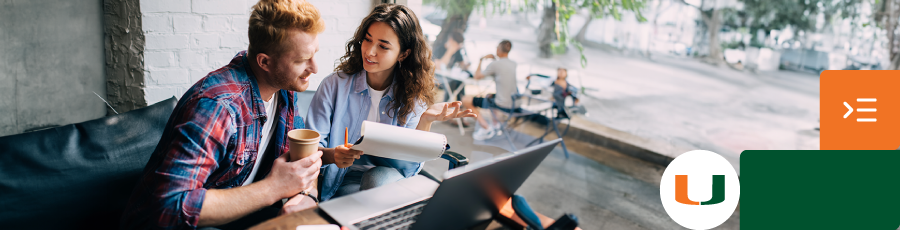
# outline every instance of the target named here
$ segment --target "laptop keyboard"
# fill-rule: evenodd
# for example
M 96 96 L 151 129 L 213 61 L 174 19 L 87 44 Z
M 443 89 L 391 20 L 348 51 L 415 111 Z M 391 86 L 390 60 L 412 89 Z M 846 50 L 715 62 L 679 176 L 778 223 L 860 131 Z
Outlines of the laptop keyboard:
M 424 208 L 429 199 L 423 200 L 386 213 L 368 219 L 355 224 L 354 226 L 362 230 L 389 230 L 402 230 L 409 229 Z

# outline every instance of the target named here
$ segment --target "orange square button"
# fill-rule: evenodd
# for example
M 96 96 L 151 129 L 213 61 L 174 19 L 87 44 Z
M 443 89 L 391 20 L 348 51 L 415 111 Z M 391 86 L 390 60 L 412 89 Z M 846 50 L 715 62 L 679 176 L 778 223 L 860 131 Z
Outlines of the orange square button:
M 820 149 L 825 150 L 894 150 L 900 148 L 900 70 L 828 70 L 821 73 L 820 78 Z

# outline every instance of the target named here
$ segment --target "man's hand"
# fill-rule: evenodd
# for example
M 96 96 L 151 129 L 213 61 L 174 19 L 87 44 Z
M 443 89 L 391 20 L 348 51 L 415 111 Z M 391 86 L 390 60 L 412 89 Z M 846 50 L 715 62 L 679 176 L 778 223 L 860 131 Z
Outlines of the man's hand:
M 322 163 L 321 159 L 322 151 L 317 152 L 305 158 L 291 162 L 287 162 L 288 154 L 284 154 L 274 161 L 271 172 L 264 180 L 274 189 L 272 191 L 280 195 L 280 197 L 291 197 L 310 187 L 318 178 L 319 171 Z
M 334 163 L 340 168 L 346 168 L 352 165 L 355 159 L 359 159 L 362 154 L 363 156 L 363 151 L 348 149 L 350 148 L 343 145 L 340 145 L 334 148 Z
M 495 59 L 495 56 L 492 54 L 488 54 L 484 56 L 480 59 Z
M 286 197 L 292 197 L 311 186 L 317 179 L 322 162 L 321 157 L 323 153 L 318 151 L 308 157 L 292 162 L 287 162 L 288 154 L 284 154 L 275 160 L 269 175 L 261 181 L 238 187 L 226 189 L 209 189 L 204 198 L 197 226 L 215 226 L 228 223 L 281 200 Z
M 301 194 L 297 194 L 297 195 L 289 199 L 284 205 L 281 211 L 280 215 L 288 214 L 304 210 L 313 207 L 317 205 L 314 200 L 306 195 Z

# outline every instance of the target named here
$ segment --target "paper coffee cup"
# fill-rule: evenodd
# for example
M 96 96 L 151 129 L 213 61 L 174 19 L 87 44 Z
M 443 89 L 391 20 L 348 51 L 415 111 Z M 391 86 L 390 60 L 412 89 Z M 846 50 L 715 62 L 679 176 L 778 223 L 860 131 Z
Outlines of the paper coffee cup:
M 295 129 L 288 132 L 289 145 L 290 151 L 290 156 L 289 161 L 295 161 L 309 156 L 313 154 L 318 151 L 319 142 L 320 138 L 320 134 L 314 130 L 306 129 Z
M 289 145 L 290 151 L 289 161 L 296 161 L 309 156 L 317 152 L 321 135 L 319 133 L 313 130 L 307 129 L 295 129 L 288 132 Z M 312 185 L 304 191 L 310 192 L 317 188 L 317 183 L 314 181 Z

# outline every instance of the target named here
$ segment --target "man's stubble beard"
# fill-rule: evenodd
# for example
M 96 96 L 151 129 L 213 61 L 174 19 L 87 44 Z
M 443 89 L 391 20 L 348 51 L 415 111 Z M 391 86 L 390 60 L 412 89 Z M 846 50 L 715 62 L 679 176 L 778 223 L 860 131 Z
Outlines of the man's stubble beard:
M 277 70 L 273 74 L 273 78 L 272 80 L 273 84 L 276 88 L 298 92 L 304 92 L 308 86 L 308 82 L 306 87 L 300 85 L 298 76 L 290 76 L 279 69 L 275 69 Z M 304 72 L 305 76 L 302 77 L 308 78 L 312 73 Z

